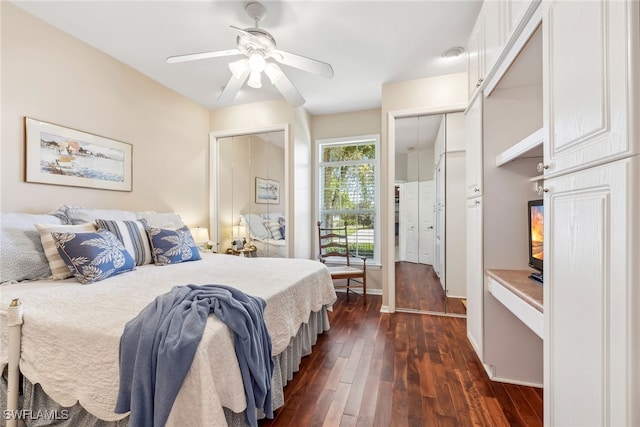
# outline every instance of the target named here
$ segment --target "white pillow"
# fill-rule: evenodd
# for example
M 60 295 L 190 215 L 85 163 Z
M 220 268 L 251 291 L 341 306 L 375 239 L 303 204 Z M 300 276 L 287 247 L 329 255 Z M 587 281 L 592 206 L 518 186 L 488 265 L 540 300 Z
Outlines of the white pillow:
M 260 216 L 255 214 L 243 214 L 246 223 L 249 229 L 250 235 L 252 238 L 265 240 L 271 238 L 271 233 L 264 223 L 264 219 Z
M 278 221 L 281 219 L 279 218 L 284 218 L 284 215 L 281 213 L 276 213 L 265 213 L 261 215 L 264 219 L 272 221 Z
M 47 224 L 36 223 L 35 227 L 39 232 L 42 245 L 46 257 L 54 280 L 58 280 L 65 279 L 72 276 L 72 274 L 64 260 L 60 256 L 51 233 L 55 232 L 64 233 L 96 232 L 96 228 L 94 222 L 89 222 L 75 225 L 69 225 Z
M 55 224 L 63 224 L 61 218 L 51 215 L 43 215 L 19 213 L 1 213 L 0 218 L 0 283 L 38 279 L 48 277 L 50 273 L 49 265 L 42 246 L 38 232 L 34 226 L 35 223 L 44 222 Z
M 68 219 L 71 224 L 78 224 L 92 222 L 99 218 L 113 220 L 137 220 L 136 213 L 131 211 L 110 209 L 100 209 L 80 207 L 70 206 L 64 205 L 57 210 L 57 212 L 61 212 Z
M 168 228 L 177 229 L 181 228 L 185 225 L 181 218 L 178 214 L 170 212 L 166 213 L 158 213 L 150 211 L 143 212 L 137 212 L 137 218 L 146 220 L 148 226 L 159 228 Z

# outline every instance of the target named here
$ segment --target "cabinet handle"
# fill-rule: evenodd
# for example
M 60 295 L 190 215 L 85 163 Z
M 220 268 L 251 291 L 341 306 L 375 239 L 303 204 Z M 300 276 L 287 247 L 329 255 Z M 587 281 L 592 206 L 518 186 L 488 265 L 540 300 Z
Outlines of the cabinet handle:
M 482 85 L 483 79 L 481 78 L 479 79 L 478 80 L 476 84 L 476 88 L 479 87 L 480 87 L 481 83 Z
M 549 166 L 542 163 L 538 163 L 537 168 L 538 173 L 542 173 L 545 170 L 549 168 Z
M 480 201 L 479 200 L 475 200 L 474 202 L 474 206 L 475 204 L 476 206 L 480 204 Z
M 480 189 L 477 187 L 475 187 L 474 190 L 474 192 L 480 192 Z
M 538 186 L 536 190 L 537 194 L 540 196 L 542 196 L 544 192 L 545 193 L 549 192 L 549 189 L 545 188 L 541 186 Z

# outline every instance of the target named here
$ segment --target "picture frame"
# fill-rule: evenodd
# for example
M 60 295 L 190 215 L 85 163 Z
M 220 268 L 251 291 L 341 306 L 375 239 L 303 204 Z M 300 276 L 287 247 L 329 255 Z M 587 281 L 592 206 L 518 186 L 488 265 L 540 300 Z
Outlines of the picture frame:
M 25 157 L 26 161 L 25 176 L 27 182 L 120 191 L 132 191 L 132 145 L 127 143 L 31 118 L 25 116 Z
M 280 204 L 280 185 L 279 181 L 255 177 L 255 203 L 260 204 Z

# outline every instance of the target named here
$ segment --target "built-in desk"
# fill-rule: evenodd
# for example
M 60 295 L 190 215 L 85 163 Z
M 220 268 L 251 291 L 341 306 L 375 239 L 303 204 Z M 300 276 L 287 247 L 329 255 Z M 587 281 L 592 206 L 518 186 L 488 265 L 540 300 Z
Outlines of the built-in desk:
M 487 269 L 486 273 L 488 280 L 487 284 L 489 292 L 538 336 L 543 339 L 544 329 L 543 306 L 543 286 L 535 282 L 528 277 L 531 271 L 527 270 L 509 270 Z

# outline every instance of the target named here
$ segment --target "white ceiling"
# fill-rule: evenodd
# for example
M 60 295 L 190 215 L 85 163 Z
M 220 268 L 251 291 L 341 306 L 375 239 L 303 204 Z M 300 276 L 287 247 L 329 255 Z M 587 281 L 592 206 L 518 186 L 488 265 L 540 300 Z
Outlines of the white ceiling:
M 299 1 L 263 1 L 268 13 L 259 26 L 272 34 L 279 49 L 327 62 L 333 66 L 335 77 L 330 80 L 284 66 L 283 70 L 306 100 L 304 107 L 311 114 L 324 114 L 380 108 L 381 88 L 384 83 L 394 82 L 466 71 L 466 55 L 448 60 L 440 57 L 444 51 L 455 46 L 465 46 L 482 0 L 365 1 Z M 239 57 L 218 58 L 175 64 L 165 63 L 168 56 L 236 48 L 236 33 L 229 25 L 246 28 L 254 25 L 244 11 L 245 1 L 30 1 L 12 1 L 19 7 L 117 59 L 164 85 L 210 109 L 224 107 L 216 99 L 231 75 L 227 63 Z M 276 89 L 265 83 L 260 90 L 244 86 L 233 103 L 240 104 L 282 98 Z
M 434 114 L 421 116 L 397 118 L 395 121 L 395 152 L 398 154 L 406 154 L 434 148 L 436 138 L 445 114 Z

